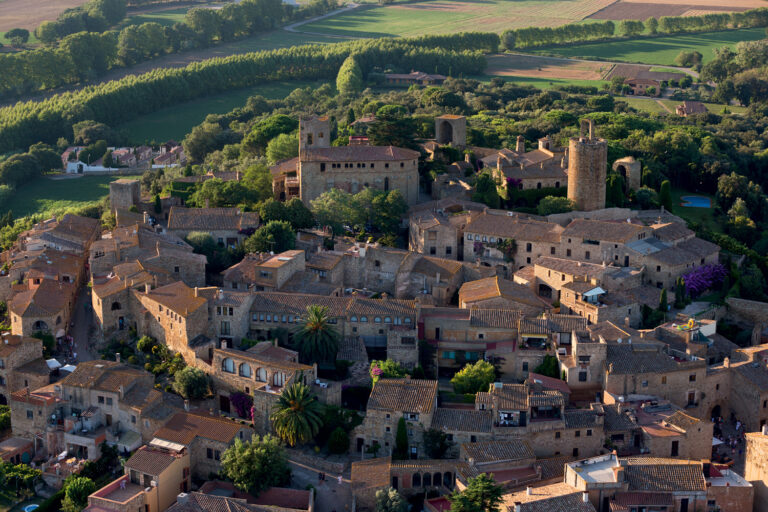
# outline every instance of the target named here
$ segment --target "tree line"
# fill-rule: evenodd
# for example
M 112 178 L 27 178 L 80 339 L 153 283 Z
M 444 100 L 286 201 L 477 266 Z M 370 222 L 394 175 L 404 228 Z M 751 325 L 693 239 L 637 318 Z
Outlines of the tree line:
M 126 16 L 126 0 L 90 0 L 83 5 L 65 10 L 59 15 L 55 21 L 43 21 L 34 31 L 37 38 L 45 44 L 50 44 L 68 35 L 84 31 L 93 32 L 103 32 Z
M 0 97 L 14 97 L 32 92 L 83 82 L 97 78 L 113 68 L 126 67 L 167 54 L 198 48 L 205 48 L 217 43 L 231 41 L 272 30 L 283 23 L 327 12 L 336 7 L 335 0 L 316 0 L 298 8 L 284 3 L 280 0 L 245 0 L 239 4 L 231 3 L 218 10 L 207 8 L 193 8 L 188 11 L 183 22 L 166 27 L 154 22 L 126 26 L 120 31 L 102 31 L 125 15 L 124 0 L 93 0 L 56 22 L 44 22 L 36 31 L 36 35 L 46 46 L 22 52 L 0 54 Z M 108 19 L 103 16 L 94 19 L 107 20 L 96 24 L 88 22 L 93 16 L 93 12 L 103 12 L 105 8 L 96 8 L 105 4 L 109 6 L 122 1 L 122 11 L 112 8 Z
M 663 16 L 659 18 L 651 17 L 644 21 L 632 20 L 624 20 L 616 24 L 610 21 L 587 24 L 569 24 L 556 27 L 530 27 L 505 31 L 502 35 L 503 46 L 509 50 L 531 48 L 572 43 L 606 40 L 621 37 L 635 37 L 644 33 L 648 35 L 714 31 L 729 29 L 763 27 L 768 26 L 768 8 L 759 8 L 742 12 L 711 14 L 696 16 L 679 16 L 673 17 Z

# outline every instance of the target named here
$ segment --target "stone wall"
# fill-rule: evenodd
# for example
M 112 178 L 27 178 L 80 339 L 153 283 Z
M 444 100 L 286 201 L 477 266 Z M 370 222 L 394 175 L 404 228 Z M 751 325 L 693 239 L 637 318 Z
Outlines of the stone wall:
M 745 471 L 744 478 L 754 486 L 754 512 L 762 512 L 768 509 L 768 436 L 759 432 L 746 433 L 746 448 Z M 743 511 L 747 509 L 739 509 Z

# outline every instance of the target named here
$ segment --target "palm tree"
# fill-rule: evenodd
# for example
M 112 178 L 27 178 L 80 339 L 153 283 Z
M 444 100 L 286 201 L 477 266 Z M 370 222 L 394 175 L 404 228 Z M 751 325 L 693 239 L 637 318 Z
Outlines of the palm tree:
M 270 417 L 275 431 L 280 438 L 291 446 L 307 442 L 317 434 L 322 424 L 323 407 L 311 392 L 308 386 L 300 382 L 296 382 L 284 389 L 276 402 Z
M 338 350 L 340 336 L 336 330 L 330 325 L 328 315 L 328 308 L 320 305 L 309 305 L 305 316 L 301 321 L 301 327 L 294 335 L 294 343 L 299 352 L 302 362 L 309 364 L 317 362 L 331 362 L 335 360 Z

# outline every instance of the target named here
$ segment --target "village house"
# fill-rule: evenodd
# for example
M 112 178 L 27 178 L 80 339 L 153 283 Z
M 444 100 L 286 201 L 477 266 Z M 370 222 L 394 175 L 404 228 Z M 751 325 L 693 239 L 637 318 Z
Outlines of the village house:
M 676 106 L 675 111 L 677 116 L 683 117 L 687 117 L 691 115 L 708 113 L 706 106 L 702 102 L 698 101 L 683 101 L 683 103 Z
M 8 304 L 11 322 L 11 330 L 13 334 L 21 336 L 30 336 L 38 332 L 51 334 L 57 337 L 62 337 L 68 327 L 73 309 L 77 290 L 76 284 L 72 282 L 59 282 L 31 273 L 24 284 L 16 287 L 17 292 Z
M 398 85 L 402 86 L 419 85 L 441 85 L 446 79 L 445 75 L 435 74 L 431 74 L 420 71 L 411 71 L 410 73 L 404 74 L 385 74 L 385 81 L 387 85 Z
M 529 288 L 498 276 L 463 283 L 459 291 L 459 308 L 471 308 L 476 307 L 484 309 L 514 309 L 519 310 L 526 316 L 536 316 L 551 308 L 551 305 L 540 298 Z
M 492 151 L 486 156 L 479 159 L 479 167 L 492 169 L 492 175 L 503 190 L 512 187 L 519 190 L 550 188 L 559 188 L 567 186 L 567 166 L 568 162 L 566 148 L 556 147 L 548 136 L 538 140 L 538 149 L 526 151 L 524 137 L 518 136 L 515 150 L 505 149 Z
M 295 273 L 304 271 L 306 267 L 305 254 L 303 250 L 289 250 L 275 255 L 266 253 L 247 254 L 243 260 L 222 272 L 224 287 L 229 290 L 277 291 L 282 288 Z
M 5 332 L 0 338 L 0 405 L 9 405 L 10 394 L 20 389 L 28 387 L 32 389 L 43 387 L 49 383 L 49 371 L 44 359 L 42 341 L 36 338 L 18 336 Z M 37 368 L 43 368 L 42 372 L 36 371 Z
M 596 512 L 597 510 L 584 493 L 566 483 L 560 482 L 543 486 L 529 487 L 525 489 L 504 494 L 502 505 L 515 512 Z M 611 511 L 616 510 L 611 507 Z
M 214 510 L 235 510 L 239 512 L 311 512 L 315 511 L 314 488 L 308 491 L 304 490 L 274 487 L 263 491 L 256 497 L 244 492 L 240 491 L 228 482 L 208 481 L 200 488 L 200 492 L 180 493 L 176 499 L 176 503 L 169 508 L 167 512 L 206 512 Z
M 186 238 L 190 233 L 200 231 L 209 233 L 220 247 L 235 248 L 251 235 L 259 225 L 259 218 L 256 212 L 241 212 L 239 208 L 187 208 L 175 206 L 170 209 L 167 228 L 169 232 L 181 238 Z
M 46 248 L 39 250 L 24 250 L 18 252 L 12 249 L 3 254 L 4 264 L 4 270 L 0 271 L 0 295 L 8 302 L 13 295 L 15 285 L 22 284 L 29 279 L 35 280 L 47 279 L 67 283 L 75 283 L 79 286 L 83 284 L 85 275 L 85 261 L 82 256 Z
M 20 234 L 16 243 L 21 250 L 28 250 L 32 251 L 50 248 L 60 251 L 73 253 L 77 255 L 81 255 L 87 252 L 91 243 L 99 237 L 101 224 L 99 220 L 70 214 L 66 214 L 59 220 L 55 217 L 34 225 L 30 230 L 25 231 Z
M 657 80 L 646 78 L 629 78 L 624 81 L 625 85 L 629 86 L 630 90 L 630 94 L 638 96 L 653 96 L 657 97 L 660 96 L 662 91 L 661 82 Z
M 408 204 L 415 204 L 418 199 L 419 180 L 417 163 L 419 156 L 418 151 L 390 146 L 376 146 L 362 145 L 330 147 L 330 121 L 328 117 L 313 117 L 300 119 L 299 138 L 299 156 L 276 164 L 272 168 L 274 196 L 283 202 L 297 196 L 306 204 L 331 188 L 338 188 L 354 194 L 367 187 L 382 191 L 399 190 Z
M 467 201 L 446 199 L 429 203 L 425 203 L 411 208 L 409 218 L 409 251 L 436 256 L 447 259 L 462 259 L 464 252 L 464 240 L 463 233 L 467 223 L 473 218 L 487 209 L 484 205 Z

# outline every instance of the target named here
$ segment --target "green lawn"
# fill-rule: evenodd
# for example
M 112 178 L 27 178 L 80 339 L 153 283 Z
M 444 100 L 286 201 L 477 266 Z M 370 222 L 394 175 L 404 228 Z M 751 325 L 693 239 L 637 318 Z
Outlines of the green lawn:
M 11 199 L 0 208 L 3 214 L 10 209 L 16 218 L 33 214 L 53 212 L 59 210 L 84 206 L 98 201 L 109 194 L 109 182 L 126 176 L 86 176 L 79 178 L 53 180 L 46 178 L 41 178 L 19 187 Z
M 439 33 L 449 33 L 472 30 L 499 32 L 509 29 L 533 26 L 556 26 L 579 21 L 610 4 L 611 0 L 523 0 L 512 2 L 500 0 L 426 0 L 414 2 L 392 4 L 383 6 L 368 5 L 328 18 L 304 25 L 299 29 L 308 32 L 356 37 L 411 36 Z
M 694 34 L 688 34 L 651 38 L 642 38 L 608 42 L 577 44 L 561 47 L 550 47 L 531 50 L 532 53 L 550 54 L 565 57 L 610 60 L 658 65 L 674 65 L 675 57 L 683 50 L 697 50 L 702 53 L 705 62 L 714 58 L 714 49 L 726 46 L 734 47 L 738 42 L 756 40 L 765 38 L 765 28 L 752 28 L 717 32 Z
M 632 107 L 638 110 L 652 113 L 667 114 L 670 113 L 653 99 L 648 99 L 632 97 L 622 97 L 618 96 L 614 99 L 618 101 L 625 101 Z M 674 111 L 674 107 L 670 108 Z
M 195 126 L 201 123 L 208 114 L 218 114 L 228 112 L 239 106 L 243 106 L 249 97 L 258 94 L 271 99 L 283 98 L 296 88 L 310 86 L 317 87 L 323 82 L 309 82 L 295 81 L 293 82 L 273 82 L 255 87 L 235 90 L 162 109 L 147 115 L 142 116 L 120 126 L 132 142 L 138 144 L 147 141 L 164 141 L 172 139 L 179 141 Z
M 184 21 L 186 12 L 192 7 L 182 7 L 180 8 L 172 9 L 142 14 L 133 15 L 125 18 L 119 25 L 120 28 L 131 25 L 137 25 L 149 22 L 155 22 L 164 26 L 171 26 L 175 23 Z
M 714 218 L 714 211 L 715 197 L 704 193 L 690 192 L 680 189 L 672 188 L 672 200 L 673 204 L 672 213 L 682 218 L 688 222 L 696 222 L 709 231 L 723 233 L 723 226 Z M 701 196 L 709 198 L 713 207 L 709 208 L 686 207 L 680 206 L 683 201 L 680 197 L 689 195 Z
M 601 89 L 603 84 L 607 81 L 597 80 L 558 79 L 554 78 L 528 77 L 514 76 L 479 75 L 470 77 L 486 83 L 493 78 L 501 78 L 508 82 L 524 85 L 530 85 L 545 90 L 554 88 L 557 86 L 573 85 L 580 86 L 593 86 Z

